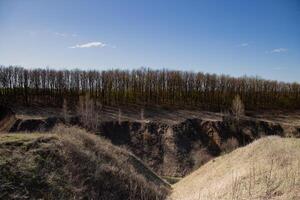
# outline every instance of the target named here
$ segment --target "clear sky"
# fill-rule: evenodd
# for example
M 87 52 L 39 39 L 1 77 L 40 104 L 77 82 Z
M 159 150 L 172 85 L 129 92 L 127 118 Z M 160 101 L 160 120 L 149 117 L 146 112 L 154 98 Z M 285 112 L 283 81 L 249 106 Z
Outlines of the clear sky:
M 0 65 L 20 65 L 26 67 L 49 67 L 58 69 L 73 68 L 101 70 L 115 68 L 129 69 L 143 67 L 176 69 L 194 71 L 199 71 L 236 76 L 246 75 L 286 81 L 295 81 L 300 82 L 300 0 L 183 0 L 179 1 L 170 0 L 66 0 L 0 0 Z

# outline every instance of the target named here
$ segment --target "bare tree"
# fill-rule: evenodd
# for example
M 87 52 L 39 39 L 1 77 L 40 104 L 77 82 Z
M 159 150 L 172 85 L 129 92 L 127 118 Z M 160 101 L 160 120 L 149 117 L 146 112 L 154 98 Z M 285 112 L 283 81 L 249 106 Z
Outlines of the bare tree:
M 79 118 L 80 123 L 84 124 L 83 123 L 83 121 L 85 118 L 85 113 L 86 115 L 85 108 L 85 100 L 84 96 L 80 95 L 82 96 L 79 96 L 79 98 L 77 108 L 77 114 Z
M 144 108 L 141 108 L 140 117 L 142 122 L 143 120 L 144 122 Z
M 63 101 L 62 109 L 63 113 L 63 118 L 66 124 L 68 121 L 68 107 L 66 98 L 64 98 Z
M 61 97 L 68 97 L 68 107 L 76 106 L 77 98 L 83 94 L 88 94 L 93 101 L 100 102 L 104 105 L 109 105 L 118 106 L 126 104 L 153 105 L 153 104 L 171 107 L 179 106 L 184 107 L 194 107 L 212 110 L 225 110 L 231 107 L 232 103 L 232 98 L 239 94 L 243 98 L 243 102 L 247 107 L 247 109 L 274 109 L 278 108 L 293 109 L 300 109 L 300 83 L 287 83 L 267 80 L 257 77 L 244 77 L 236 78 L 224 75 L 206 74 L 200 72 L 196 73 L 184 71 L 140 69 L 130 71 L 126 70 L 89 71 L 77 70 L 30 69 L 26 69 L 12 66 L 8 67 L 0 66 L 0 101 L 28 105 L 32 105 L 38 102 L 46 105 L 61 106 Z M 86 109 L 86 105 L 81 104 Z
M 239 95 L 236 95 L 232 102 L 232 107 L 231 109 L 234 116 L 237 120 L 239 120 L 241 116 L 242 117 L 245 113 L 245 110 L 244 105 Z
M 118 110 L 118 122 L 120 126 L 121 123 L 122 113 L 120 107 Z

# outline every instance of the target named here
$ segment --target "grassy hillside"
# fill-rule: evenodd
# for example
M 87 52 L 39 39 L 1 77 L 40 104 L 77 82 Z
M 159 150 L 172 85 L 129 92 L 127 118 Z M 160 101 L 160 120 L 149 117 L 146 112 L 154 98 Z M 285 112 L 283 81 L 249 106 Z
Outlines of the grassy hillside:
M 150 170 L 139 160 L 131 154 L 124 150 L 114 146 L 107 141 L 99 137 L 88 133 L 78 128 L 65 128 L 61 127 L 49 134 L 0 134 L 0 199 L 101 199 L 105 200 L 122 199 L 131 199 L 156 200 L 165 199 L 169 189 L 169 185 L 163 181 Z
M 245 199 L 285 199 L 300 199 L 300 139 L 282 138 L 271 136 L 256 141 L 247 146 L 238 149 L 226 155 L 217 158 L 209 162 L 197 170 L 174 185 L 174 190 L 171 196 L 172 200 L 193 200 L 236 199 L 240 200 Z

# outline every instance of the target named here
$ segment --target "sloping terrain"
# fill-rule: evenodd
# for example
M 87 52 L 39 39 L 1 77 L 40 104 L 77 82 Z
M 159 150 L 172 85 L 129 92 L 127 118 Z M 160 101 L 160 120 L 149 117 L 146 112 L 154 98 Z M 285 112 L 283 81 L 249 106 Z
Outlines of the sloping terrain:
M 270 135 L 277 135 L 285 137 L 300 137 L 300 126 L 292 125 L 289 123 L 288 118 L 283 118 L 283 114 L 278 115 L 277 121 L 273 121 L 254 118 L 253 114 L 238 121 L 223 116 L 219 113 L 199 112 L 195 111 L 177 110 L 174 111 L 154 108 L 145 110 L 145 120 L 138 119 L 140 110 L 137 108 L 122 109 L 122 116 L 118 116 L 118 108 L 106 107 L 100 114 L 100 116 L 95 133 L 108 139 L 115 145 L 122 146 L 126 148 L 143 161 L 153 170 L 158 174 L 162 176 L 177 177 L 181 177 L 185 176 L 215 157 L 229 152 L 238 147 L 244 146 L 258 138 Z M 50 131 L 57 124 L 64 121 L 61 115 L 61 110 L 49 109 L 43 109 L 38 107 L 27 110 L 24 108 L 15 111 L 14 123 L 10 123 L 10 127 L 7 131 L 14 132 L 26 131 L 28 132 L 37 131 L 41 132 Z M 68 121 L 75 125 L 81 125 L 78 116 L 70 115 Z M 295 117 L 295 123 L 299 118 Z M 283 120 L 277 122 L 279 118 Z
M 300 199 L 300 139 L 290 138 L 284 138 L 270 136 L 258 140 L 244 147 L 238 149 L 230 153 L 212 160 L 177 183 L 173 187 L 173 191 L 170 199 L 175 200 L 218 200 L 235 199 L 240 200 L 247 199 L 260 199 L 293 200 Z
M 60 126 L 48 134 L 0 134 L 0 199 L 100 199 L 104 200 L 123 199 L 129 199 L 156 200 L 165 199 L 168 193 L 169 185 L 161 179 L 134 156 L 126 151 L 117 147 L 100 137 L 87 133 L 83 130 L 78 128 L 65 128 Z
M 124 146 L 145 162 L 148 166 L 162 176 L 171 176 L 180 177 L 185 176 L 211 159 L 224 153 L 226 153 L 238 147 L 243 146 L 253 141 L 258 138 L 270 135 L 275 135 L 287 137 L 300 137 L 300 132 L 297 128 L 292 126 L 284 127 L 277 123 L 245 119 L 238 121 L 232 120 L 216 121 L 197 119 L 187 119 L 179 123 L 171 125 L 159 122 L 149 122 L 145 123 L 136 121 L 125 121 L 119 122 L 115 121 L 109 122 L 103 122 L 99 124 L 99 129 L 98 133 L 112 141 L 112 143 L 120 146 Z

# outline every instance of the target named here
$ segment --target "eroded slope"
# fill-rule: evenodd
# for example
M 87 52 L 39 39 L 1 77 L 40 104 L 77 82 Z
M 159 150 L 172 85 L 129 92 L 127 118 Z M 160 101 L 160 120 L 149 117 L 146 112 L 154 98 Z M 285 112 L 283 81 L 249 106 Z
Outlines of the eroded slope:
M 285 120 L 274 121 L 259 119 L 253 117 L 244 117 L 237 121 L 233 119 L 223 116 L 219 113 L 215 113 L 192 111 L 175 110 L 175 111 L 151 109 L 145 111 L 145 120 L 138 120 L 138 109 L 130 108 L 121 112 L 122 116 L 118 116 L 118 109 L 114 108 L 105 108 L 100 114 L 99 120 L 95 130 L 93 132 L 110 140 L 113 144 L 127 148 L 135 155 L 142 160 L 153 170 L 161 176 L 178 177 L 183 177 L 190 173 L 213 158 L 229 152 L 238 147 L 243 146 L 259 138 L 270 135 L 276 135 L 284 137 L 300 137 L 300 126 L 296 124 L 288 123 L 288 119 L 284 118 L 282 113 L 277 117 Z M 18 111 L 16 115 L 11 115 L 4 119 L 13 119 L 9 120 L 0 121 L 9 132 L 18 132 L 23 131 L 30 132 L 34 131 L 45 132 L 49 131 L 59 123 L 67 121 L 73 125 L 85 126 L 80 123 L 79 116 L 69 115 L 67 120 L 61 117 L 59 110 L 51 110 L 36 108 L 30 111 L 26 110 L 23 112 Z M 298 121 L 297 116 L 294 121 Z
M 165 176 L 171 176 L 180 177 L 185 176 L 211 159 L 236 148 L 247 144 L 258 138 L 270 135 L 276 135 L 286 137 L 299 137 L 300 133 L 297 127 L 290 126 L 284 127 L 277 123 L 245 119 L 237 121 L 233 120 L 215 121 L 199 119 L 188 119 L 180 123 L 171 125 L 159 122 L 149 122 L 145 123 L 136 121 L 135 122 L 127 121 L 118 122 L 116 121 L 99 123 L 99 130 L 97 134 L 104 136 L 112 141 L 112 143 L 120 146 L 124 146 L 132 151 L 136 155 L 145 162 L 148 166 L 159 174 Z

